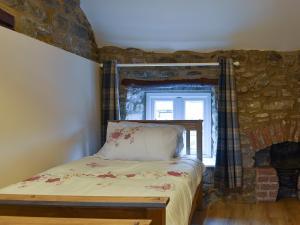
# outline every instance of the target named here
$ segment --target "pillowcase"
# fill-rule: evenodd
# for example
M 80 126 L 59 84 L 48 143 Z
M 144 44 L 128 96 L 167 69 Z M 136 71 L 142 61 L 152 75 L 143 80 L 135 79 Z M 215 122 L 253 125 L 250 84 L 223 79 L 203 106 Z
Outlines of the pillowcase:
M 107 138 L 106 142 L 98 154 L 103 157 L 107 159 L 118 160 L 168 160 L 172 159 L 175 154 L 177 145 L 178 133 L 178 129 L 172 127 L 152 126 L 154 127 L 148 126 L 122 127 L 116 128 L 110 125 L 107 131 Z
M 171 127 L 175 129 L 177 129 L 178 135 L 176 150 L 174 156 L 176 157 L 180 156 L 180 154 L 182 150 L 184 147 L 184 140 L 183 135 L 185 131 L 185 129 L 183 126 L 167 124 L 149 123 L 141 123 L 137 122 L 123 121 L 115 122 L 109 121 L 111 122 L 108 122 L 107 132 L 106 139 L 108 138 L 108 134 L 110 133 L 112 129 L 128 127 L 135 127 L 139 126 L 152 127 Z

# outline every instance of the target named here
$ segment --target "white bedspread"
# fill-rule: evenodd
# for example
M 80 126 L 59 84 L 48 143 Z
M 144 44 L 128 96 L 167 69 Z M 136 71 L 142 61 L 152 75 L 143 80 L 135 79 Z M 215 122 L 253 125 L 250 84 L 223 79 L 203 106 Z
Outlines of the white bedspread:
M 0 190 L 0 194 L 24 194 L 59 195 L 103 196 L 139 196 L 148 197 L 153 196 L 166 197 L 170 197 L 170 201 L 167 207 L 167 225 L 187 225 L 192 204 L 193 197 L 200 182 L 203 171 L 203 165 L 198 161 L 188 157 L 183 157 L 169 161 L 131 161 L 105 160 L 96 155 L 95 156 L 87 157 L 80 160 L 56 167 L 23 181 Z

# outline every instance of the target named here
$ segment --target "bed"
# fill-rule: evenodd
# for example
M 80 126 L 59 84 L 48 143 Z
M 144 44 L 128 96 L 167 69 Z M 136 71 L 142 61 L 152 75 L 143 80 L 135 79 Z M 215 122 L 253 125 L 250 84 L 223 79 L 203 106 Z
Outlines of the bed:
M 98 155 L 94 155 L 51 169 L 13 185 L 0 189 L 0 216 L 20 216 L 70 218 L 95 218 L 118 219 L 150 219 L 153 225 L 185 225 L 190 224 L 193 213 L 201 203 L 202 193 L 202 180 L 203 166 L 196 158 L 188 156 L 184 156 L 166 161 L 151 161 L 147 162 L 135 161 L 107 160 Z M 190 154 L 190 131 L 197 131 L 197 156 L 201 160 L 202 152 L 201 145 L 202 141 L 201 136 L 202 125 L 201 121 L 137 121 L 145 123 L 176 124 L 186 128 L 186 152 Z

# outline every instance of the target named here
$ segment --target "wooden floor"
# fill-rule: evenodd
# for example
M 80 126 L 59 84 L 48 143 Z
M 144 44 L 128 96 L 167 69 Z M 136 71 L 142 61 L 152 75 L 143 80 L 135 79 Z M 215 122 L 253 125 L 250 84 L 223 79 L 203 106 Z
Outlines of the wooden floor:
M 300 225 L 300 201 L 295 199 L 285 199 L 277 202 L 271 203 L 262 203 L 250 204 L 233 202 L 231 203 L 219 202 L 209 207 L 205 216 L 203 213 L 197 212 L 194 217 L 193 225 L 256 225 Z

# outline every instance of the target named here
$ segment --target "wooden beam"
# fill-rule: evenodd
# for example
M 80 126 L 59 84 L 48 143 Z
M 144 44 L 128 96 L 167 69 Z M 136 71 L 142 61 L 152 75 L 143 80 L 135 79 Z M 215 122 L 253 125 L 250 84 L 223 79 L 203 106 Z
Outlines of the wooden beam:
M 8 13 L 0 8 L 0 26 L 3 26 L 10 29 L 14 30 L 15 26 L 15 20 L 14 16 Z
M 121 84 L 121 85 L 126 86 L 134 85 L 139 86 L 158 86 L 177 85 L 192 85 L 196 84 L 205 85 L 217 85 L 218 83 L 218 79 L 199 78 L 200 79 L 188 79 L 168 80 L 152 80 L 126 79 L 122 79 Z

